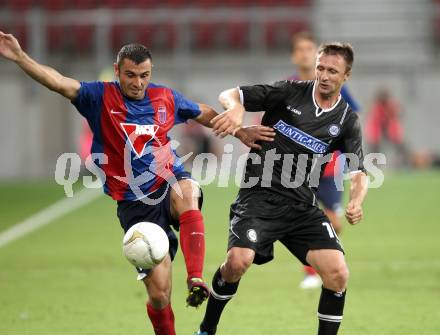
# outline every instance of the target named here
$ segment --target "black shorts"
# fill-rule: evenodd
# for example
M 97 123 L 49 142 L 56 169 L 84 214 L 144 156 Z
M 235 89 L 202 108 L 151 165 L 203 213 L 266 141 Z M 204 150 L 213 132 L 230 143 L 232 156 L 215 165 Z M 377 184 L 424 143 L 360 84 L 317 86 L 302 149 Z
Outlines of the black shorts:
M 172 226 L 177 232 L 179 229 L 179 221 L 174 219 L 171 215 L 170 206 L 170 196 L 171 186 L 166 182 L 164 182 L 159 189 L 149 196 L 150 199 L 163 199 L 155 205 L 149 205 L 140 200 L 132 201 L 125 200 L 121 201 L 118 201 L 117 213 L 121 226 L 125 232 L 136 223 L 143 222 L 151 222 L 159 225 L 167 234 L 169 241 L 169 253 L 172 260 L 173 260 L 177 252 L 178 246 L 178 240 Z M 149 274 L 150 270 L 140 268 L 136 268 L 139 274 L 138 279 L 142 279 Z M 186 171 L 175 176 L 177 181 L 184 179 L 191 179 L 191 175 Z M 199 208 L 201 209 L 203 201 L 203 196 L 200 189 Z
M 274 258 L 273 246 L 274 242 L 279 241 L 295 256 L 304 264 L 308 265 L 306 258 L 308 250 L 325 249 L 335 249 L 344 252 L 343 248 L 327 216 L 317 207 L 302 203 L 295 203 L 291 200 L 268 190 L 260 189 L 256 190 L 240 190 L 237 200 L 231 205 L 228 250 L 233 247 L 251 248 L 256 252 L 254 264 L 263 264 L 270 261 Z

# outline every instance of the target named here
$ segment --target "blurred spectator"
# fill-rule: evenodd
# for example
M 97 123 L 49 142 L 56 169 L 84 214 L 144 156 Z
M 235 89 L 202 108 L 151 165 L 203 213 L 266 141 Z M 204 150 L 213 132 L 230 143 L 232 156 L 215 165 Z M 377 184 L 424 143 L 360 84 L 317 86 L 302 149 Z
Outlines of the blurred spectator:
M 386 87 L 382 87 L 378 91 L 374 100 L 367 118 L 365 136 L 366 134 L 366 140 L 370 147 L 370 152 L 380 152 L 381 146 L 385 138 L 396 147 L 399 158 L 399 165 L 401 166 L 407 163 L 408 156 L 406 148 L 404 144 L 403 132 L 403 128 L 400 121 L 401 111 L 400 105 L 396 99 L 392 97 L 390 90 Z
M 439 169 L 440 167 L 440 154 L 427 151 L 428 150 L 421 150 L 423 151 L 418 151 L 411 153 L 411 157 L 410 160 L 411 162 L 411 166 L 416 169 L 423 169 L 434 168 Z

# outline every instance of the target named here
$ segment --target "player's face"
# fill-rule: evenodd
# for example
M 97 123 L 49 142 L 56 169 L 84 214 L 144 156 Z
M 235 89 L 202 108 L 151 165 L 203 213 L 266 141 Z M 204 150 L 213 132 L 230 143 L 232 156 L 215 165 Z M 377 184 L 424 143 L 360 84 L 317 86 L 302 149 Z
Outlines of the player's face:
M 138 100 L 142 100 L 145 95 L 145 91 L 148 85 L 151 78 L 152 66 L 150 58 L 139 64 L 137 64 L 129 59 L 125 58 L 127 59 L 123 59 L 121 65 L 115 64 L 115 72 L 116 76 L 119 80 L 122 91 L 124 95 L 132 99 Z
M 317 85 L 318 92 L 323 96 L 333 96 L 340 93 L 340 90 L 345 81 L 350 77 L 351 71 L 347 71 L 346 62 L 342 55 L 327 55 L 323 53 L 320 53 L 317 58 L 315 71 L 316 75 Z
M 314 42 L 307 39 L 300 39 L 295 43 L 295 47 L 292 52 L 291 59 L 293 64 L 302 69 L 306 71 L 312 70 L 315 64 L 317 48 L 316 44 Z

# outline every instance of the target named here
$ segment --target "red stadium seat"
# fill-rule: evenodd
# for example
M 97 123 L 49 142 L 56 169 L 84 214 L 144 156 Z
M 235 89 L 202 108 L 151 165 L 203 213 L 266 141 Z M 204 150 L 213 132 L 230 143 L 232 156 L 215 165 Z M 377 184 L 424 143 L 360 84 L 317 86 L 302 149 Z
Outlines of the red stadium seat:
M 103 0 L 101 3 L 101 7 L 106 8 L 121 8 L 125 7 L 126 3 L 126 1 L 124 0 Z
M 62 0 L 40 0 L 40 3 L 43 8 L 47 10 L 54 11 L 58 11 L 66 8 L 68 3 L 68 1 Z
M 224 0 L 223 3 L 225 6 L 230 7 L 244 7 L 251 6 L 255 5 L 255 1 L 249 0 Z
M 25 22 L 21 19 L 15 21 L 10 24 L 4 24 L 0 23 L 0 31 L 7 33 L 13 34 L 18 40 L 22 48 L 26 49 L 27 47 L 27 36 L 28 31 L 26 27 Z
M 76 50 L 82 52 L 86 52 L 91 50 L 94 44 L 94 36 L 95 30 L 93 26 L 75 26 L 72 30 L 72 34 L 74 46 Z
M 151 8 L 156 7 L 159 5 L 164 6 L 162 5 L 168 1 L 145 0 L 133 0 L 129 2 L 125 2 L 125 3 L 124 7 L 137 8 Z
M 231 48 L 236 49 L 243 49 L 247 47 L 249 43 L 248 44 L 249 28 L 249 22 L 230 22 L 228 25 L 228 44 Z
M 276 22 L 267 22 L 265 29 L 265 42 L 267 48 L 290 48 L 291 38 L 292 35 L 300 31 L 307 30 L 309 29 L 309 25 L 304 21 Z
M 5 0 L 4 3 L 5 6 L 8 2 L 9 3 L 9 7 L 14 11 L 25 11 L 30 9 L 34 5 L 34 1 L 32 0 L 13 0 L 7 1 Z M 1 8 L 3 7 L 3 3 L 0 7 Z
M 218 2 L 219 1 L 211 0 L 197 0 L 192 2 L 192 6 L 197 7 L 216 7 L 219 5 Z
M 59 26 L 52 25 L 48 24 L 46 30 L 47 46 L 50 52 L 55 51 L 62 49 L 64 44 L 65 36 L 65 30 L 63 27 Z
M 163 23 L 165 24 L 146 25 L 142 25 L 137 27 L 137 42 L 141 43 L 145 45 L 153 51 L 159 49 L 163 50 L 174 49 L 176 42 L 176 28 L 174 24 Z
M 98 7 L 98 0 L 71 0 L 71 6 L 76 9 L 92 9 Z
M 216 43 L 218 32 L 222 29 L 221 24 L 217 23 L 195 23 L 190 29 L 194 32 L 190 35 L 195 36 L 194 43 L 196 48 L 203 49 L 209 49 L 214 47 Z
M 113 50 L 115 51 L 119 51 L 122 46 L 126 44 L 136 42 L 137 36 L 136 37 L 135 27 L 132 25 L 113 25 L 111 29 L 111 45 Z
M 191 5 L 191 3 L 190 1 L 180 0 L 166 0 L 168 1 L 164 1 L 161 3 L 168 7 L 184 7 L 190 5 Z

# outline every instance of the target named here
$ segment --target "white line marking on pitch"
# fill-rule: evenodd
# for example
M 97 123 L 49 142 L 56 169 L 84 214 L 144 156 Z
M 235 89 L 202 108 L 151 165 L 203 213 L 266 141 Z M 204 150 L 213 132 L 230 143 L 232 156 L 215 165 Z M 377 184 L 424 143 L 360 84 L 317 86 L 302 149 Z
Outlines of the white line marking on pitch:
M 32 232 L 73 211 L 87 204 L 102 195 L 102 191 L 95 189 L 82 189 L 75 194 L 72 198 L 65 198 L 40 211 L 21 222 L 16 224 L 0 234 L 0 248 Z

